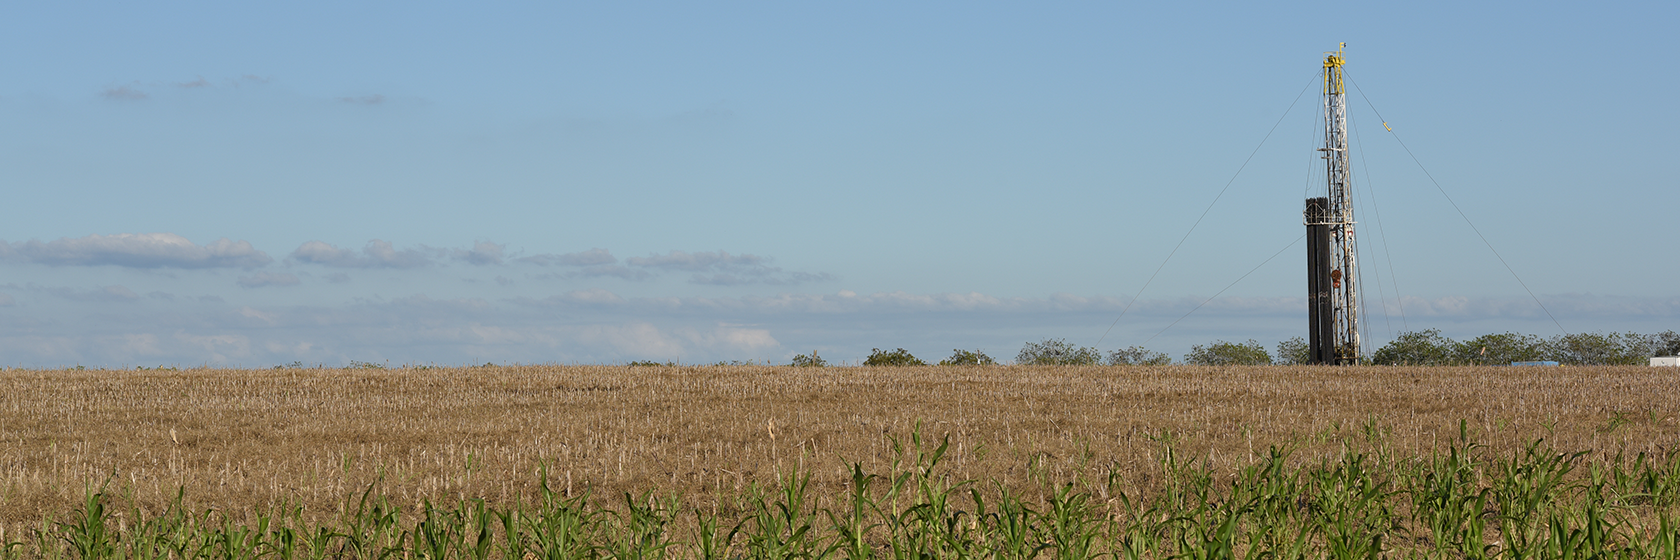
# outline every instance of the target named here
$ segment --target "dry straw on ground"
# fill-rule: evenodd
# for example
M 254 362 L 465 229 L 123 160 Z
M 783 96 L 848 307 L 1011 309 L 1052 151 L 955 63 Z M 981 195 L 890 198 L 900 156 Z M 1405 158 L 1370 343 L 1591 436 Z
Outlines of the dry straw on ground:
M 191 505 L 237 512 L 285 502 L 328 515 L 372 485 L 399 501 L 511 500 L 532 496 L 540 466 L 547 465 L 553 486 L 575 493 L 676 492 L 700 507 L 752 483 L 804 468 L 818 489 L 842 484 L 850 461 L 878 471 L 891 456 L 892 440 L 913 432 L 952 438 L 947 467 L 960 476 L 1017 483 L 1033 476 L 1054 481 L 1116 476 L 1147 488 L 1165 433 L 1181 452 L 1207 459 L 1217 471 L 1251 463 L 1273 445 L 1297 445 L 1294 461 L 1315 461 L 1344 452 L 1343 441 L 1365 441 L 1373 430 L 1399 454 L 1424 455 L 1459 437 L 1460 424 L 1494 453 L 1506 455 L 1541 436 L 1558 448 L 1606 456 L 1672 449 L 1680 442 L 1680 377 L 1674 369 L 1637 367 L 1524 368 L 1288 367 L 959 367 L 873 368 L 525 366 L 440 369 L 331 369 L 136 371 L 0 371 L 0 522 L 14 530 L 75 508 L 89 486 L 105 483 L 153 512 L 183 488 Z

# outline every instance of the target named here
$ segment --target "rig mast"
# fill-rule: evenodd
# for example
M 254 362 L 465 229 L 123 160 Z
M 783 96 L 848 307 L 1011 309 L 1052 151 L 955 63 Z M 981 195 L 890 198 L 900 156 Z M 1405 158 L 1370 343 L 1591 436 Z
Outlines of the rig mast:
M 1343 73 L 1343 42 L 1336 52 L 1328 53 L 1323 63 L 1323 100 L 1324 146 L 1318 150 L 1325 161 L 1326 196 L 1306 199 L 1304 221 L 1308 231 L 1309 347 L 1309 363 L 1345 365 L 1359 363 L 1361 342 L 1358 315 L 1357 273 L 1351 174 L 1347 136 L 1347 122 Z

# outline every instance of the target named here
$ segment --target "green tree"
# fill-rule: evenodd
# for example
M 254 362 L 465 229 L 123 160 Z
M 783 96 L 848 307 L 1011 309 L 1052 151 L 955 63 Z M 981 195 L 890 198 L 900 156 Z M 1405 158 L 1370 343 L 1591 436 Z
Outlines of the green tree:
M 1112 351 L 1108 355 L 1106 363 L 1110 365 L 1150 365 L 1155 366 L 1168 364 L 1172 361 L 1169 356 L 1163 353 L 1149 350 L 1141 346 L 1132 346 L 1127 348 Z
M 1027 343 L 1019 353 L 1016 360 L 1017 364 L 1028 365 L 1096 365 L 1103 359 L 1100 351 L 1092 347 L 1079 347 L 1068 343 L 1063 339 L 1046 339 L 1036 343 Z
M 1664 332 L 1649 336 L 1647 340 L 1647 348 L 1645 355 L 1649 357 L 1680 355 L 1680 334 L 1671 329 Z
M 1449 365 L 1455 362 L 1456 342 L 1449 338 L 1442 336 L 1438 329 L 1428 329 L 1421 331 L 1404 331 L 1392 341 L 1375 352 L 1372 358 L 1373 363 L 1383 365 Z
M 1303 338 L 1298 336 L 1278 343 L 1276 356 L 1277 362 L 1282 365 L 1299 365 L 1308 363 L 1310 359 L 1310 348 Z
M 942 366 L 968 366 L 995 365 L 996 361 L 980 350 L 971 351 L 959 349 L 955 349 L 952 356 L 938 363 Z
M 1536 361 L 1546 357 L 1546 344 L 1537 336 L 1507 332 L 1502 334 L 1489 334 L 1455 344 L 1454 360 L 1458 363 L 1477 365 L 1504 365 L 1519 361 Z
M 790 365 L 794 367 L 826 367 L 828 362 L 819 356 L 814 349 L 810 355 L 797 355 L 792 358 Z
M 862 365 L 869 366 L 926 366 L 926 362 L 917 358 L 902 347 L 888 353 L 876 347 Z
M 1272 358 L 1261 344 L 1251 338 L 1245 343 L 1235 343 L 1218 340 L 1206 346 L 1198 345 L 1193 346 L 1191 352 L 1185 356 L 1185 363 L 1201 365 L 1267 365 L 1272 363 Z
M 1546 358 L 1570 365 L 1645 365 L 1652 337 L 1631 332 L 1606 334 L 1594 333 L 1580 333 L 1556 336 L 1544 344 Z

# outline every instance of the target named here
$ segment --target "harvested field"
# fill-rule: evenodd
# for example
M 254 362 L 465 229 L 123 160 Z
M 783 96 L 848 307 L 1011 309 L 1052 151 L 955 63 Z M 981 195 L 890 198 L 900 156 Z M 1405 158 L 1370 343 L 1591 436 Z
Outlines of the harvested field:
M 1459 438 L 1461 426 L 1493 456 L 1510 456 L 1534 439 L 1601 458 L 1667 451 L 1680 444 L 1680 378 L 1673 369 L 1638 367 L 1525 368 L 1283 367 L 965 367 L 871 368 L 530 366 L 426 369 L 333 369 L 134 371 L 0 371 L 0 518 L 12 533 L 80 505 L 88 488 L 110 480 L 110 489 L 155 512 L 183 488 L 194 507 L 238 511 L 289 503 L 320 514 L 335 512 L 373 485 L 399 503 L 481 497 L 498 504 L 535 496 L 540 466 L 547 465 L 553 487 L 569 493 L 675 492 L 699 508 L 739 495 L 744 486 L 801 468 L 812 474 L 813 495 L 839 494 L 852 461 L 879 472 L 892 457 L 893 438 L 951 436 L 945 468 L 961 477 L 1024 485 L 1028 481 L 1106 480 L 1111 474 L 1142 490 L 1159 476 L 1162 437 L 1173 441 L 1178 454 L 1209 461 L 1215 472 L 1232 472 L 1265 456 L 1269 445 L 1293 445 L 1297 464 L 1339 458 L 1348 447 L 1386 446 L 1401 455 L 1423 456 Z

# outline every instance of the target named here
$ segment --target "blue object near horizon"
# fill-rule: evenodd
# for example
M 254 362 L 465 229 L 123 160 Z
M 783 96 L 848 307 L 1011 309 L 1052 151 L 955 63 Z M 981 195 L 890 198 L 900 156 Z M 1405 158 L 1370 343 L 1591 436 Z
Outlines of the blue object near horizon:
M 1561 364 L 1556 361 L 1521 361 L 1517 362 L 1512 362 L 1510 366 L 1558 366 Z

